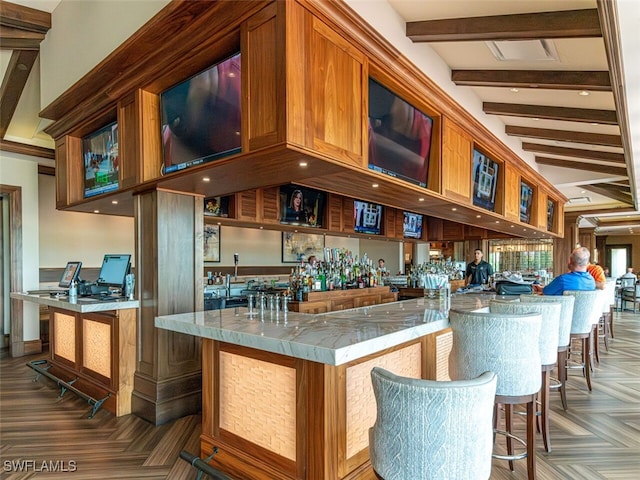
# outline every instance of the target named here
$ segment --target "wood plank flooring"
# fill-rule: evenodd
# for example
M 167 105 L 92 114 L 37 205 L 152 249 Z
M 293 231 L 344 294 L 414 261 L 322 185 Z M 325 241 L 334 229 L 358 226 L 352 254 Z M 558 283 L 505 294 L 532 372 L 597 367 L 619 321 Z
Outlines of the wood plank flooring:
M 200 416 L 189 416 L 157 428 L 133 415 L 118 418 L 100 409 L 92 420 L 87 418 L 91 407 L 70 392 L 58 399 L 59 389 L 52 380 L 41 378 L 34 383 L 35 372 L 24 365 L 37 357 L 0 360 L 0 479 L 12 480 L 37 479 L 93 480 L 116 479 L 161 479 L 176 480 L 196 478 L 196 471 L 177 456 L 183 448 L 193 453 L 199 453 Z M 600 364 L 592 376 L 593 392 L 589 393 L 580 373 L 571 370 L 567 390 L 569 411 L 563 412 L 558 394 L 552 393 L 551 439 L 553 451 L 548 455 L 543 449 L 541 436 L 537 438 L 537 479 L 588 480 L 596 479 L 627 480 L 640 478 L 640 314 L 616 312 L 614 321 L 616 338 L 611 341 L 609 353 L 602 348 Z M 517 480 L 527 478 L 525 461 L 515 462 L 515 472 L 510 472 L 506 462 L 494 461 L 491 480 Z

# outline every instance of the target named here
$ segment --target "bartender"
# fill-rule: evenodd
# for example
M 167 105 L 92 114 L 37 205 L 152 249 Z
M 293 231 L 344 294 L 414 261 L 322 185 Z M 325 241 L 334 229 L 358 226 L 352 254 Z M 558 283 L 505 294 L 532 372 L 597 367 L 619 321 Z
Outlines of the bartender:
M 481 285 L 489 283 L 489 277 L 493 275 L 493 268 L 489 263 L 483 260 L 483 251 L 477 248 L 474 253 L 475 259 L 474 261 L 467 264 L 465 279 L 465 285 Z

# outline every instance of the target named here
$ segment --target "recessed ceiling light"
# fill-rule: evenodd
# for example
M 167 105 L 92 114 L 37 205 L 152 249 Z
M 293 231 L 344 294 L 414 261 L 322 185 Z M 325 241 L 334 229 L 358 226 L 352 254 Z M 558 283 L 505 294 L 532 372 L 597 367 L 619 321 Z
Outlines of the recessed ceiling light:
M 118 201 L 116 200 L 112 200 L 111 203 L 115 205 L 119 204 L 118 203 Z
M 417 200 L 421 202 L 424 201 L 424 197 L 423 199 L 422 197 Z
M 517 88 L 511 88 L 510 91 L 515 93 L 519 92 L 519 89 Z
M 373 184 L 372 185 L 373 188 L 378 188 L 379 186 L 379 184 L 375 183 Z
M 476 215 L 476 218 L 481 218 L 481 215 Z
M 210 182 L 210 178 L 208 177 L 203 177 L 202 180 L 204 182 Z
M 309 164 L 305 161 L 301 161 L 300 163 L 299 161 L 299 166 L 302 167 L 307 167 L 308 165 Z
M 501 222 L 498 220 L 496 220 L 495 223 L 498 224 Z
M 457 209 L 458 208 L 454 207 L 450 210 L 455 211 L 457 211 Z
M 221 225 L 221 222 L 217 222 L 217 225 Z M 259 228 L 264 228 L 262 226 Z
M 581 190 L 581 194 L 585 194 L 587 192 L 585 190 Z
M 532 119 L 535 121 L 539 121 L 541 119 L 536 117 Z
M 514 228 L 514 225 L 510 225 L 510 228 Z
M 589 96 L 590 94 L 590 92 L 583 90 L 578 93 L 578 95 L 583 96 Z
M 96 214 L 101 212 L 98 210 L 94 210 L 93 213 L 97 213 Z

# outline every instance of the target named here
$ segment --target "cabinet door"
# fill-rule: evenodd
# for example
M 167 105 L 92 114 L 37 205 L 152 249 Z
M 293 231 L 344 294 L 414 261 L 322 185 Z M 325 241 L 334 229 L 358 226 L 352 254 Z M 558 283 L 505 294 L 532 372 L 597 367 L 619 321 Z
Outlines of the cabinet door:
M 505 216 L 508 220 L 515 221 L 519 221 L 520 217 L 520 175 L 516 168 L 505 163 Z
M 449 120 L 445 119 L 443 125 L 443 144 L 442 175 L 442 194 L 450 199 L 468 204 L 471 203 L 472 148 L 472 139 L 468 134 L 455 124 Z
M 328 154 L 349 164 L 364 167 L 363 144 L 365 120 L 363 113 L 364 55 L 314 16 L 307 43 L 309 51 L 308 59 L 309 65 L 307 76 L 309 84 L 307 90 L 307 100 L 310 107 L 307 112 L 306 122 L 308 126 L 306 143 L 314 150 Z

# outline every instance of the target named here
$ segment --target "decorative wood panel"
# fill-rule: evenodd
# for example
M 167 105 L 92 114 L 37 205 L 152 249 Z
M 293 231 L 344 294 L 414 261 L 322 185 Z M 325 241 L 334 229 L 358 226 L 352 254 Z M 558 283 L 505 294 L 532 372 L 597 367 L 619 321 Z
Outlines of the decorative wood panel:
M 384 208 L 384 230 L 383 235 L 388 238 L 393 238 L 397 236 L 396 227 L 396 216 L 404 216 L 401 211 L 391 208 Z
M 505 164 L 505 183 L 504 190 L 505 194 L 504 201 L 505 207 L 504 214 L 507 220 L 515 221 L 519 221 L 520 215 L 520 174 L 516 168 L 508 164 Z
M 262 222 L 265 223 L 279 224 L 280 215 L 279 214 L 280 209 L 279 208 L 279 190 L 277 187 L 261 189 L 260 192 L 262 199 Z
M 120 188 L 137 184 L 144 180 L 137 173 L 142 167 L 142 159 L 140 154 L 139 139 L 139 122 L 143 120 L 143 116 L 138 114 L 136 99 L 136 95 L 129 95 L 118 103 L 118 142 L 120 166 L 119 171 Z M 160 176 L 160 169 L 158 168 L 156 173 L 156 177 Z M 159 138 L 159 126 L 155 136 Z M 159 115 L 156 113 L 155 118 Z
M 237 210 L 237 218 L 240 220 L 252 220 L 256 221 L 258 218 L 257 193 L 256 189 L 246 191 L 236 194 Z
M 343 227 L 342 231 L 348 233 L 353 233 L 355 228 L 354 209 L 354 199 L 350 198 L 344 197 L 342 202 L 343 208 L 342 212 L 343 218 L 342 227 Z
M 464 225 L 459 223 L 445 220 L 443 220 L 443 235 L 442 239 L 445 241 L 459 241 L 464 240 Z
M 395 221 L 395 238 L 400 239 L 404 239 L 404 213 L 400 210 L 396 210 Z M 424 236 L 424 215 L 423 217 L 423 238 Z
M 70 184 L 68 180 L 68 164 L 67 159 L 68 151 L 67 140 L 69 139 L 68 135 L 56 140 L 55 154 L 56 176 L 56 208 L 62 208 L 69 204 L 69 198 L 68 189 Z
M 343 197 L 333 194 L 329 194 L 327 212 L 328 210 L 328 221 L 327 219 L 328 230 L 332 232 L 343 232 Z
M 537 193 L 534 198 L 535 201 L 534 206 L 535 212 L 534 217 L 536 221 L 535 221 L 534 225 L 543 230 L 547 230 L 547 201 L 548 197 L 547 193 L 539 189 L 538 189 Z
M 128 179 L 134 170 L 136 175 L 142 181 L 146 181 L 160 177 L 163 162 L 163 152 L 160 134 L 161 130 L 160 103 L 159 95 L 142 90 L 137 90 L 136 95 L 137 112 L 139 116 L 136 120 L 138 127 L 139 136 L 138 140 L 139 148 L 134 159 L 126 158 L 122 162 L 125 169 L 121 174 L 122 186 L 129 186 Z M 125 134 L 129 134 L 129 130 L 125 128 Z
M 250 151 L 280 142 L 284 139 L 284 110 L 278 106 L 284 101 L 285 95 L 284 54 L 284 27 L 282 18 L 276 17 L 276 5 L 271 5 L 249 19 L 246 23 L 246 32 L 243 36 L 244 42 L 242 51 L 247 53 L 243 66 L 246 67 L 243 102 L 246 100 L 247 108 L 242 111 L 248 113 L 242 116 L 242 123 L 248 127 L 242 129 L 248 132 L 248 147 Z
M 363 114 L 364 55 L 336 32 L 314 17 L 312 21 L 312 29 L 309 34 L 307 48 L 309 49 L 307 75 L 309 86 L 307 91 L 310 107 L 306 117 L 308 137 L 307 144 L 316 151 L 328 154 L 347 163 L 363 167 L 364 135 L 365 120 Z
M 470 204 L 471 200 L 472 187 L 471 180 L 473 163 L 472 162 L 472 148 L 473 144 L 471 136 L 454 123 L 445 118 L 443 122 L 442 173 L 442 194 L 451 199 L 460 202 Z
M 431 217 L 427 216 L 426 219 L 427 229 L 427 233 L 425 237 L 428 241 L 442 241 L 444 236 L 443 229 L 443 220 L 439 218 Z

